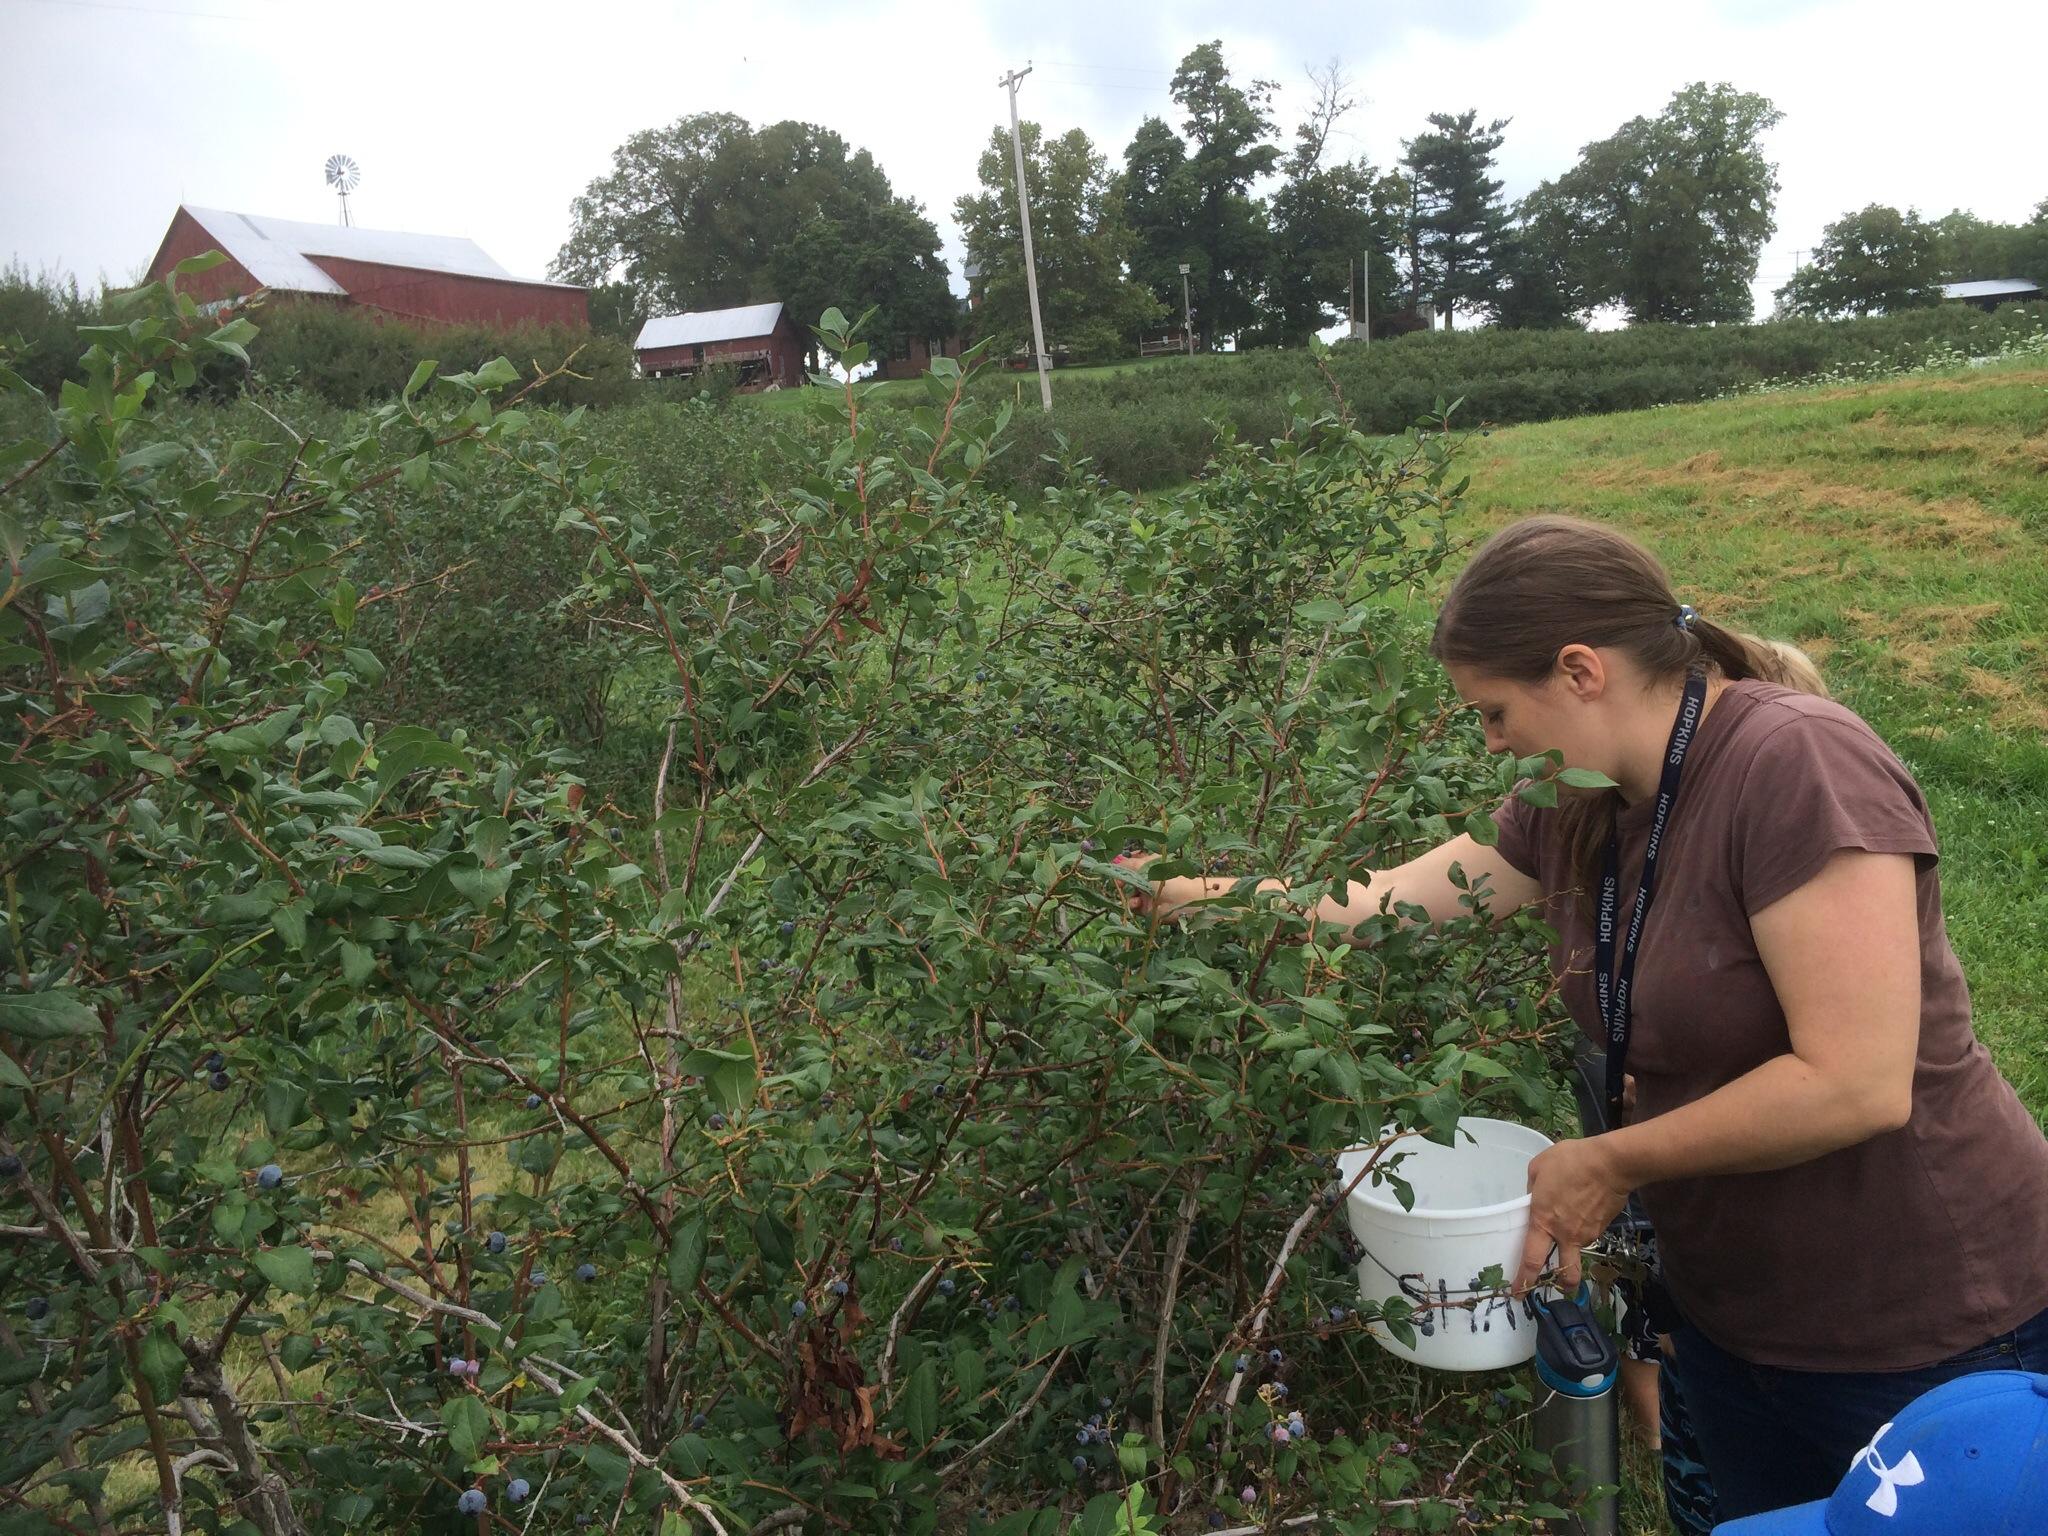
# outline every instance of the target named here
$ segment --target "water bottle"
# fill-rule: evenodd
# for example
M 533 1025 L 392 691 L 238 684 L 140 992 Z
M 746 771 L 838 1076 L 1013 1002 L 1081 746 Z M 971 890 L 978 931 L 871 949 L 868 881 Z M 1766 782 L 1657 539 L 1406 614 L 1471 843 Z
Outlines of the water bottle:
M 1538 1406 L 1533 1416 L 1534 1447 L 1550 1455 L 1559 1473 L 1577 1499 L 1594 1485 L 1619 1483 L 1619 1352 L 1591 1309 L 1590 1288 L 1582 1281 L 1575 1298 L 1537 1296 L 1538 1326 L 1535 1366 L 1539 1387 Z M 1618 1497 L 1609 1494 L 1590 1504 L 1565 1527 L 1577 1536 L 1618 1536 Z

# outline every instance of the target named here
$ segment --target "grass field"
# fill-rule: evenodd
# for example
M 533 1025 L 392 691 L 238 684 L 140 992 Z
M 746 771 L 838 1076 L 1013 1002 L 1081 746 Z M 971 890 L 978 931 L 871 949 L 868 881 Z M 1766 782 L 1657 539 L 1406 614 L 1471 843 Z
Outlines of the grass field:
M 1474 442 L 1468 509 L 1485 528 L 1538 512 L 1570 512 L 1610 521 L 1646 539 L 1667 563 L 1680 596 L 1714 619 L 1801 643 L 1821 662 L 1833 690 L 1888 740 L 1924 787 L 1938 831 L 1949 933 L 1971 983 L 1978 1033 L 2037 1119 L 2048 1125 L 2048 915 L 2048 370 L 2034 363 L 1837 389 L 1822 388 L 1502 430 Z M 1628 1458 L 1623 1528 L 1638 1536 L 1668 1531 L 1657 1504 L 1655 1459 L 1639 1450 Z

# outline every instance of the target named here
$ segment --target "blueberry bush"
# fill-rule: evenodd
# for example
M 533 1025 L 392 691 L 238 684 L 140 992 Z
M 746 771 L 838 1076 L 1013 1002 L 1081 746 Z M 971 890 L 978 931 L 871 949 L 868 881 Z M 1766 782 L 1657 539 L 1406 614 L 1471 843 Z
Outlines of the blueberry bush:
M 1411 603 L 1455 546 L 1456 442 L 1443 428 L 1367 437 L 1341 403 L 1291 402 L 1285 430 L 1256 445 L 1224 437 L 1196 484 L 1140 502 L 1065 455 L 1028 511 L 989 486 L 1008 449 L 1006 412 L 965 389 L 974 362 L 937 361 L 916 410 L 867 411 L 863 385 L 814 391 L 820 417 L 720 568 L 670 559 L 679 507 L 655 497 L 504 359 L 452 373 L 423 361 L 394 399 L 310 434 L 287 419 L 212 449 L 162 399 L 251 340 L 250 321 L 206 319 L 171 284 L 129 295 L 54 401 L 3 373 L 36 425 L 0 449 L 4 994 L 0 1000 L 0 1518 L 13 1532 L 463 1530 L 1150 1532 L 1262 1528 L 1317 1510 L 1339 1531 L 1528 1529 L 1560 1513 L 1554 1479 L 1523 1443 L 1526 1385 L 1417 1372 L 1378 1347 L 1369 1326 L 1412 1336 L 1413 1314 L 1361 1306 L 1334 1157 L 1401 1127 L 1444 1138 L 1467 1113 L 1554 1123 L 1560 1109 L 1537 927 L 1471 916 L 1433 930 L 1389 912 L 1340 934 L 1247 891 L 1183 929 L 1132 914 L 1130 849 L 1160 855 L 1147 872 L 1282 872 L 1305 891 L 1471 829 L 1531 765 L 1488 761 L 1420 653 Z M 387 590 L 346 576 L 380 497 L 432 494 L 518 504 L 579 549 L 571 596 L 607 662 L 659 668 L 658 760 L 638 795 L 598 795 L 561 747 L 357 717 L 386 663 L 363 639 Z M 850 368 L 866 357 L 856 326 L 828 311 L 820 342 Z

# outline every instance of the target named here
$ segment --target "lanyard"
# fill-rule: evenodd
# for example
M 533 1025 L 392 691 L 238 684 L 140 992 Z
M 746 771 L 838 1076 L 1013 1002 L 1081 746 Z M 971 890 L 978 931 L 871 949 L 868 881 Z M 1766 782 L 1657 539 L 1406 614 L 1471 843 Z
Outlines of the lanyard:
M 1632 985 L 1641 933 L 1654 895 L 1660 846 L 1677 796 L 1683 764 L 1705 706 L 1706 682 L 1704 670 L 1690 672 L 1667 748 L 1635 906 L 1622 947 L 1619 974 L 1614 970 L 1620 856 L 1618 831 L 1611 839 L 1606 854 L 1599 901 L 1596 934 L 1597 998 L 1607 1037 L 1606 1086 L 1612 1123 L 1618 1126 L 1630 1032 Z

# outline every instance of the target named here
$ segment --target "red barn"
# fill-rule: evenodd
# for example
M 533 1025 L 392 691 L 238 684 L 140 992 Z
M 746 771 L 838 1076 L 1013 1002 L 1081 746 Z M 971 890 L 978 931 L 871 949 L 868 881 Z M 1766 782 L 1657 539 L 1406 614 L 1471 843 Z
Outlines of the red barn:
M 238 299 L 257 291 L 307 296 L 418 322 L 505 326 L 528 324 L 588 328 L 587 292 L 581 287 L 514 277 L 469 239 L 293 221 L 181 205 L 148 271 L 149 280 L 162 280 L 178 262 L 211 250 L 222 250 L 228 260 L 180 283 L 181 290 L 202 301 Z
M 712 365 L 734 366 L 738 371 L 739 388 L 746 390 L 801 386 L 805 381 L 806 340 L 779 301 L 753 305 L 652 317 L 645 323 L 633 346 L 641 372 L 647 377 L 688 376 Z

